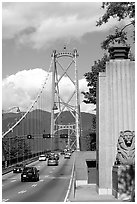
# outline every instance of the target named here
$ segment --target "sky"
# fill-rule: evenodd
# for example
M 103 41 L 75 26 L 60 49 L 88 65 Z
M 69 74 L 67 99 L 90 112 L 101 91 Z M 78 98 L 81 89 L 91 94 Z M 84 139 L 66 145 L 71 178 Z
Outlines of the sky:
M 96 26 L 96 22 L 103 14 L 105 10 L 101 8 L 102 2 L 20 2 L 3 2 L 2 5 L 2 109 L 7 110 L 14 106 L 18 106 L 22 111 L 27 110 L 28 106 L 33 103 L 38 92 L 41 88 L 44 80 L 47 75 L 51 61 L 51 55 L 54 50 L 61 51 L 65 44 L 68 50 L 72 50 L 76 48 L 79 54 L 77 61 L 78 76 L 80 92 L 80 103 L 81 111 L 84 112 L 94 113 L 95 105 L 83 103 L 83 96 L 80 91 L 88 91 L 87 83 L 84 77 L 84 74 L 91 71 L 91 67 L 94 63 L 95 60 L 101 59 L 105 52 L 101 48 L 101 43 L 109 33 L 113 31 L 115 26 L 116 26 L 120 23 L 115 19 L 110 19 L 108 23 L 98 27 Z M 51 74 L 50 72 L 46 90 L 46 96 L 47 100 L 46 104 L 47 110 L 50 110 L 51 94 Z M 63 97 L 72 91 L 69 85 L 64 78 L 63 82 L 61 84 L 64 96 Z M 124 20 L 121 24 L 125 24 Z

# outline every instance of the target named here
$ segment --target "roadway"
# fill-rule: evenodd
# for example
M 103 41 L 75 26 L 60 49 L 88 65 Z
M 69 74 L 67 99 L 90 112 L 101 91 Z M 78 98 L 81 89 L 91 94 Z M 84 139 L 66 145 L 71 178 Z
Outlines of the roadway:
M 74 154 L 73 152 L 70 159 L 64 159 L 63 155 L 61 155 L 59 161 L 59 165 L 57 166 L 47 166 L 47 161 L 38 161 L 38 160 L 34 162 L 27 166 L 35 166 L 40 170 L 39 174 L 41 179 L 37 182 L 21 182 L 20 175 L 20 173 L 15 173 L 11 172 L 2 176 L 2 201 L 5 202 L 64 202 L 67 193 L 70 180 L 71 173 L 74 160 Z

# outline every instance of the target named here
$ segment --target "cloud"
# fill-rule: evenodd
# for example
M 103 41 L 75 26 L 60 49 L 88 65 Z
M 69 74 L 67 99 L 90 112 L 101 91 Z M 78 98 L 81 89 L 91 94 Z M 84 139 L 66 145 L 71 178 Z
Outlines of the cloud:
M 41 91 L 44 86 L 45 79 L 47 78 L 46 84 L 44 89 L 43 90 L 39 101 L 36 103 L 34 108 L 37 108 L 42 107 L 42 109 L 49 111 L 51 110 L 51 82 L 52 77 L 51 73 L 48 74 L 47 72 L 39 68 L 35 68 L 37 69 L 24 70 L 19 72 L 14 75 L 9 76 L 2 81 L 2 108 L 3 110 L 7 110 L 15 106 L 19 106 L 21 111 L 27 111 L 35 101 L 37 96 Z M 60 90 L 60 94 L 62 98 L 65 102 L 71 97 L 74 90 L 74 86 L 67 77 L 63 77 L 60 82 L 59 84 Z M 80 103 L 81 111 L 84 112 L 88 112 L 92 113 L 92 110 L 96 107 L 92 105 L 87 105 L 82 102 L 83 100 L 83 96 L 80 91 L 87 91 L 87 83 L 85 79 L 84 78 L 79 80 L 80 98 Z M 75 105 L 75 100 L 73 99 L 71 103 L 73 103 L 70 105 Z
M 2 31 L 4 40 L 9 39 L 13 39 L 19 43 L 24 45 L 28 45 L 36 49 L 47 47 L 52 43 L 53 43 L 57 40 L 62 39 L 81 39 L 86 33 L 93 32 L 97 31 L 98 32 L 109 29 L 117 23 L 116 20 L 104 25 L 101 27 L 96 27 L 96 22 L 99 18 L 104 12 L 104 10 L 100 9 L 101 5 L 101 2 L 85 2 L 87 3 L 79 2 L 54 2 L 48 3 L 50 2 L 40 3 L 36 2 L 30 3 L 15 3 L 3 3 L 2 22 L 3 27 Z

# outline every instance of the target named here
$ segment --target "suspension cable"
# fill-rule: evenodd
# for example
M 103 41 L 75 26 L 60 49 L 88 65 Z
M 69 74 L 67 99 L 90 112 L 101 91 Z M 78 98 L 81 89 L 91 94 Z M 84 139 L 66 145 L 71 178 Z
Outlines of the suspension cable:
M 18 121 L 10 128 L 9 129 L 9 130 L 5 132 L 2 136 L 2 137 L 6 136 L 9 132 L 13 131 L 14 128 L 25 118 L 26 118 L 27 114 L 32 110 L 35 104 L 36 103 L 37 103 L 43 90 L 44 89 L 46 84 L 49 77 L 49 73 L 50 74 L 53 62 L 53 57 L 52 57 L 48 72 L 47 76 L 46 76 L 44 84 L 43 83 L 42 88 L 39 92 L 35 100 L 34 101 L 31 105 L 27 112 L 18 120 L 20 121 Z

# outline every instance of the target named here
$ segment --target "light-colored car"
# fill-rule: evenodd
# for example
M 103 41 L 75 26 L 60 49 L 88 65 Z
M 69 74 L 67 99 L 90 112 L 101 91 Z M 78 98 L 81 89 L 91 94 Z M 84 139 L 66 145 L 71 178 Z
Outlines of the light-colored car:
M 39 157 L 39 161 L 46 161 L 46 155 L 42 154 L 44 155 L 40 155 Z
M 70 159 L 70 155 L 71 156 L 69 153 L 65 153 L 64 158 L 66 159 Z
M 54 165 L 58 165 L 59 162 L 58 161 L 55 156 L 52 156 L 48 158 L 47 165 L 50 166 Z

